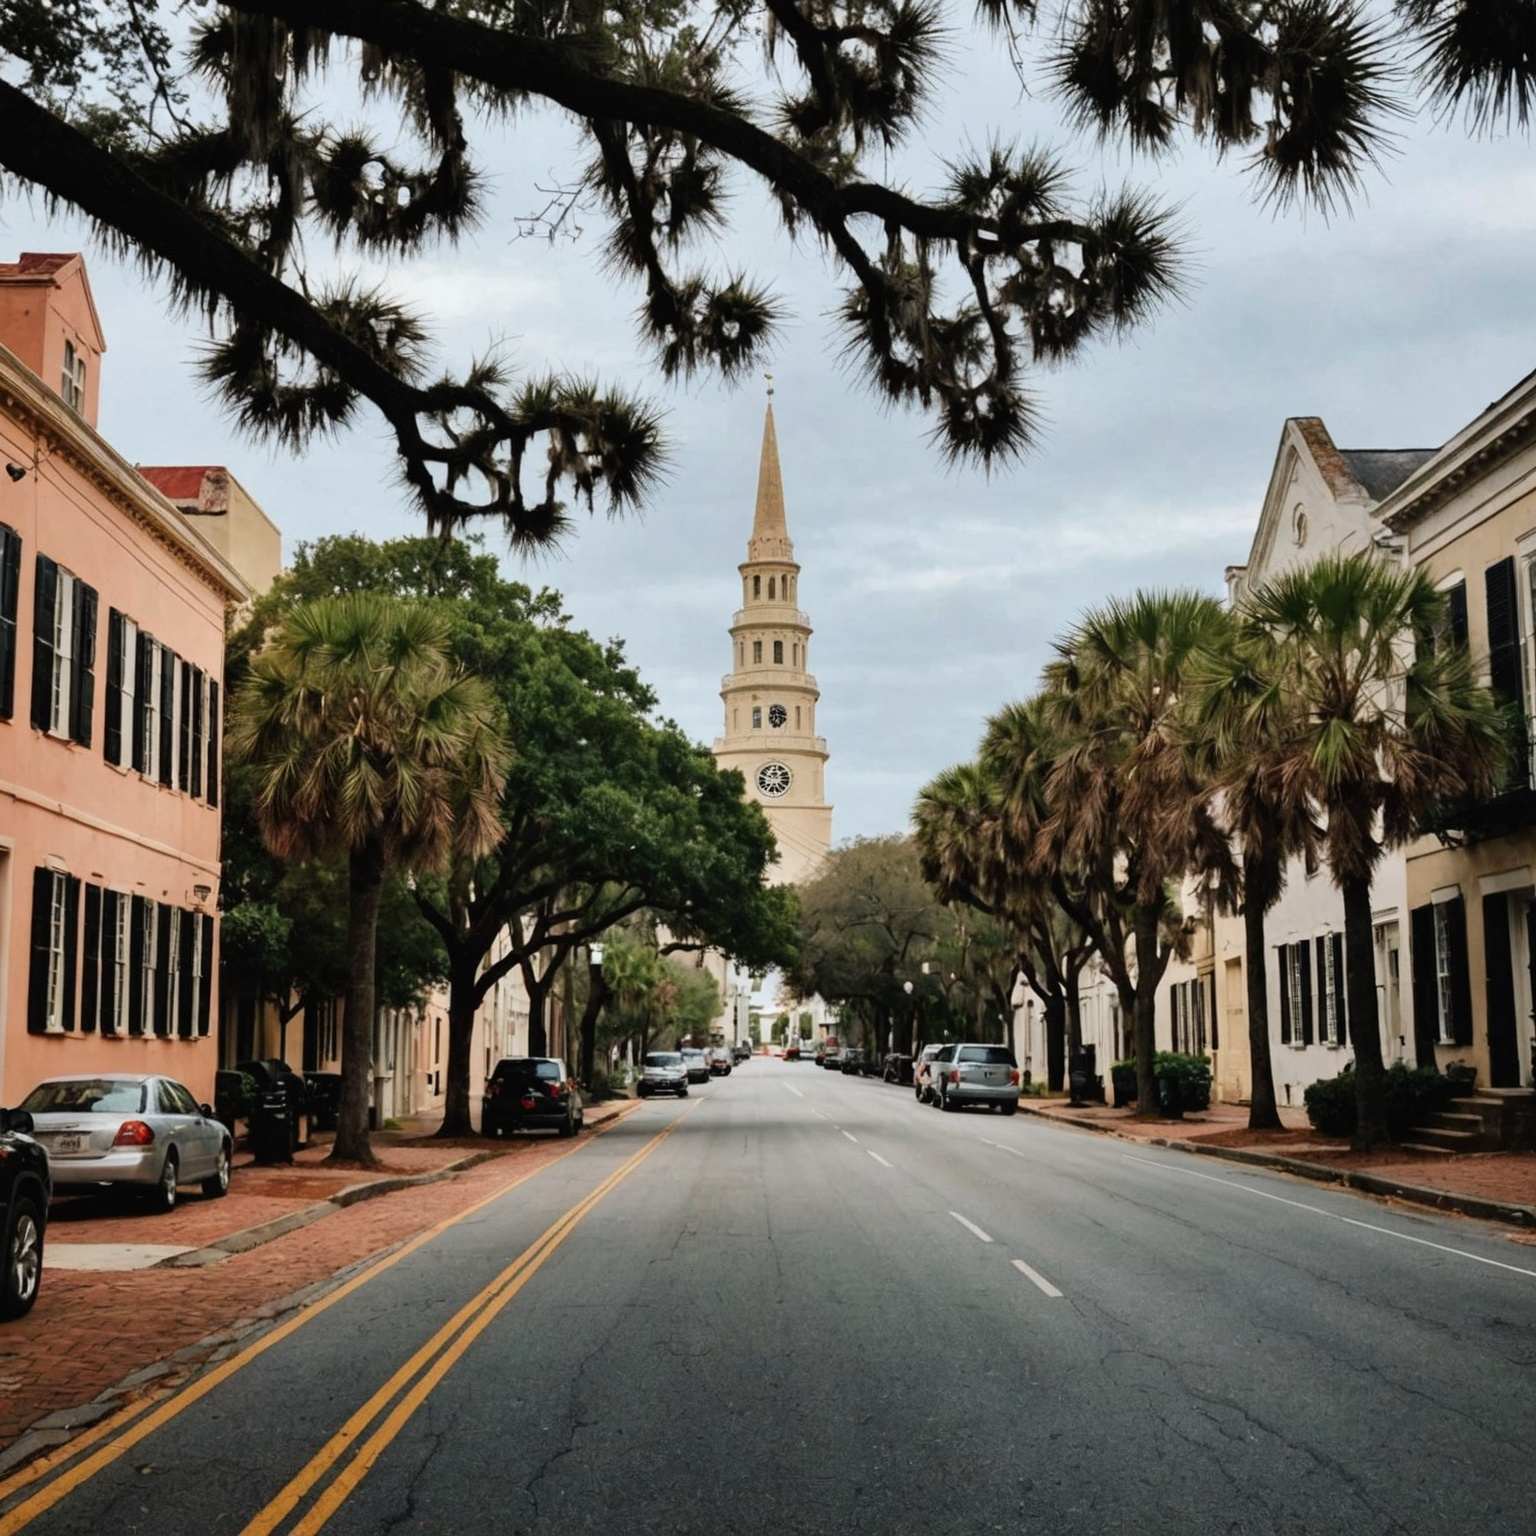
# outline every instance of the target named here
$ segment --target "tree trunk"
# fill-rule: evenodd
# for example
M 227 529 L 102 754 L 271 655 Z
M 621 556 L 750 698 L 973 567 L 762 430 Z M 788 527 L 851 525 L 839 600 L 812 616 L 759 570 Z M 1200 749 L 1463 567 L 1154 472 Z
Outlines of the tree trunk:
M 595 1068 L 597 1020 L 610 994 L 604 975 L 600 967 L 593 966 L 591 970 L 588 995 L 580 1026 L 580 1053 L 579 1082 L 590 1089 Z
M 1353 1146 L 1368 1151 L 1387 1141 L 1386 1088 L 1375 977 L 1370 886 L 1369 878 L 1350 878 L 1341 882 L 1345 913 L 1344 941 L 1348 1027 L 1354 1054 L 1357 1101 L 1357 1126 Z
M 374 1162 L 368 1129 L 373 1025 L 374 1020 L 376 936 L 384 869 L 383 851 L 374 839 L 349 854 L 348 950 L 351 957 L 344 1011 L 341 1071 L 342 1080 L 337 1132 L 329 1162 Z
M 1136 958 L 1133 1025 L 1138 1089 L 1137 1118 L 1160 1118 L 1160 1108 L 1157 1095 L 1154 1062 L 1156 1050 L 1155 1023 L 1155 996 L 1162 969 L 1157 965 L 1158 919 L 1156 909 L 1139 904 L 1134 911 L 1134 939 Z
M 1065 996 L 1054 991 L 1044 1005 L 1044 1027 L 1047 1063 L 1047 1088 L 1054 1093 L 1062 1091 L 1065 1079 L 1065 1053 L 1066 1009 Z
M 461 958 L 453 964 L 450 976 L 449 1001 L 449 1048 L 446 1072 L 444 1119 L 438 1135 L 444 1137 L 462 1137 L 476 1134 L 472 1123 L 469 1088 L 476 1009 L 476 964 Z
M 1069 1061 L 1083 1049 L 1080 984 L 1081 967 L 1068 964 L 1065 977 L 1065 994 Z
M 1274 1087 L 1267 1002 L 1265 914 L 1262 897 L 1245 895 L 1243 914 L 1244 923 L 1246 1003 L 1252 1085 L 1248 1127 L 1253 1130 L 1281 1128 Z M 1247 892 L 1255 887 L 1249 876 L 1249 863 L 1245 860 L 1244 875 Z

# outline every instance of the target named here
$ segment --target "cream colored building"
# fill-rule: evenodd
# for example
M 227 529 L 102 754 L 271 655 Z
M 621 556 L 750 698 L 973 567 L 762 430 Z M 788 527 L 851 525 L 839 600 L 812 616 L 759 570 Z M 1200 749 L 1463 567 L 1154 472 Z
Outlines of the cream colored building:
M 815 875 L 831 844 L 832 810 L 825 797 L 826 742 L 815 729 L 819 690 L 809 667 L 810 619 L 798 605 L 800 572 L 788 530 L 772 403 L 765 416 L 753 528 L 740 572 L 742 605 L 734 614 L 730 630 L 733 668 L 722 680 L 724 733 L 712 746 L 718 763 L 741 771 L 749 795 L 764 807 L 778 843 L 778 857 L 771 876 L 774 883 L 801 884 Z

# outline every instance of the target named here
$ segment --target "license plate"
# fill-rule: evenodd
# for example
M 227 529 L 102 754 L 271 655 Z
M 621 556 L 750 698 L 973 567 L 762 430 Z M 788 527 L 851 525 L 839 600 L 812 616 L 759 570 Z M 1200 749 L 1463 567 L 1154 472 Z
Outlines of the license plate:
M 70 1153 L 79 1152 L 83 1145 L 83 1138 L 78 1135 L 60 1135 L 53 1139 L 52 1150 L 57 1153 Z

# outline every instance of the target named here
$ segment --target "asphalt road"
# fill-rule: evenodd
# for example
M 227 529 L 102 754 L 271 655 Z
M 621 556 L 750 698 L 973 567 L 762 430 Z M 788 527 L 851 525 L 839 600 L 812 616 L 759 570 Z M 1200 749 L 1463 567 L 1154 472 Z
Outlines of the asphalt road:
M 124 1448 L 109 1439 L 65 1481 L 32 1485 L 0 1508 L 0 1536 L 34 1532 L 653 1532 L 1410 1532 L 1523 1533 L 1536 1529 L 1536 1251 L 1476 1223 L 1415 1214 L 1220 1163 L 985 1113 L 944 1114 L 915 1104 L 909 1091 L 761 1058 L 681 1102 L 652 1102 L 523 1185 L 363 1280 Z

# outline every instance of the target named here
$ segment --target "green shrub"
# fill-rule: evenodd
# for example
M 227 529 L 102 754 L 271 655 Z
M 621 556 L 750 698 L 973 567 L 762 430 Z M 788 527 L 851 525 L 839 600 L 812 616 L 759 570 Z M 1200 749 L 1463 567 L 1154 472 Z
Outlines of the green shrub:
M 1154 1058 L 1154 1076 L 1159 1086 L 1159 1096 L 1172 1113 L 1209 1109 L 1211 1085 L 1210 1058 L 1204 1055 L 1158 1051 Z
M 1456 1084 L 1430 1067 L 1412 1067 L 1397 1062 L 1384 1073 L 1388 1135 L 1394 1140 L 1402 1140 L 1414 1127 L 1423 1125 L 1448 1104 Z M 1337 1076 L 1310 1084 L 1303 1094 L 1310 1123 L 1322 1134 L 1337 1138 L 1352 1137 L 1357 1129 L 1357 1103 L 1353 1063 Z

